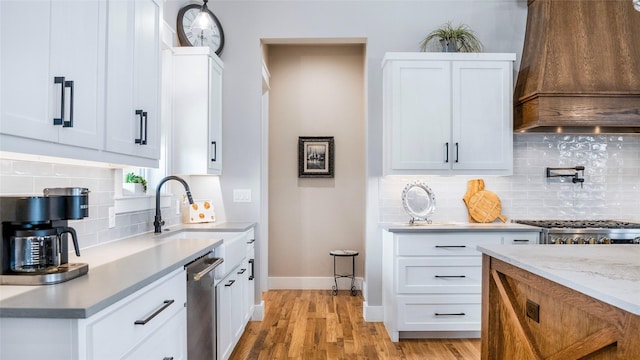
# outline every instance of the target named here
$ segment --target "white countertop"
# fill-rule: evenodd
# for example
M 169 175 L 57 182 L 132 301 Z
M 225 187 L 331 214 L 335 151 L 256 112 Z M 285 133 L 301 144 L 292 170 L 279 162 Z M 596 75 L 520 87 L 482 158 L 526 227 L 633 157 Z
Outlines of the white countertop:
M 213 223 L 208 224 L 180 225 L 164 229 L 162 234 L 147 233 L 80 250 L 81 257 L 70 254 L 69 262 L 82 262 L 90 264 L 88 274 L 59 284 L 32 286 L 0 286 L 0 317 L 86 318 L 147 285 L 174 270 L 203 255 L 222 243 L 225 232 L 243 232 L 253 227 L 254 223 Z M 173 237 L 178 234 L 182 236 Z
M 640 315 L 640 246 L 636 245 L 479 245 L 478 250 L 490 256 L 572 289 L 636 315 Z
M 509 222 L 505 223 L 498 222 L 490 223 L 449 222 L 439 222 L 427 223 L 423 221 L 418 221 L 413 224 L 407 222 L 385 223 L 380 223 L 380 227 L 391 232 L 414 232 L 437 231 L 445 231 L 449 232 L 454 231 L 462 232 L 467 231 L 529 231 L 540 232 L 542 228 Z

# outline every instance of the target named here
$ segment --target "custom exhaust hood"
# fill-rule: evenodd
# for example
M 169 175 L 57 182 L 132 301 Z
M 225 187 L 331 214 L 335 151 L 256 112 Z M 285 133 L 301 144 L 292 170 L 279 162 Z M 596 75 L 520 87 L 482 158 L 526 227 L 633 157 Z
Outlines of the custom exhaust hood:
M 640 133 L 640 12 L 635 10 L 631 0 L 529 0 L 525 38 L 522 57 L 514 94 L 514 132 L 593 133 Z

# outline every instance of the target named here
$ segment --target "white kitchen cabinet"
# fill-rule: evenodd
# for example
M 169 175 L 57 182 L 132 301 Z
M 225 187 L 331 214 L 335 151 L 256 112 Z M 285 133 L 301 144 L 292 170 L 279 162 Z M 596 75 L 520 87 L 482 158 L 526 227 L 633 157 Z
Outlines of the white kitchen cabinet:
M 387 53 L 383 61 L 384 170 L 386 174 L 488 174 L 509 175 L 513 172 L 512 95 L 513 82 L 512 69 L 516 54 L 465 53 Z
M 253 269 L 250 261 L 254 255 L 254 230 L 252 229 L 241 234 L 230 234 L 223 236 L 223 239 L 232 239 L 227 245 L 223 244 L 217 249 L 225 252 L 224 256 L 226 265 L 225 269 L 226 275 L 218 283 L 216 288 L 217 324 L 217 360 L 227 360 L 233 351 L 253 313 L 255 279 L 253 275 Z M 226 246 L 232 249 L 220 249 Z
M 1 140 L 6 143 L 3 150 L 22 152 L 32 152 L 33 146 L 27 143 L 20 144 L 18 139 L 32 139 L 69 146 L 93 149 L 101 149 L 103 145 L 104 109 L 104 90 L 101 86 L 104 75 L 106 1 L 0 1 L 0 133 L 14 137 Z M 56 155 L 49 152 L 42 155 Z
M 186 302 L 186 274 L 184 268 L 179 268 L 101 311 L 86 319 L 8 318 L 0 318 L 0 330 L 2 330 L 3 345 L 0 351 L 0 358 L 31 360 L 47 358 L 76 360 L 85 359 L 101 360 L 120 359 L 143 359 L 162 358 L 186 359 L 186 310 L 184 306 Z M 38 339 L 38 346 L 33 347 L 33 339 Z M 139 320 L 145 324 L 135 324 Z
M 223 64 L 216 54 L 206 47 L 182 47 L 174 49 L 174 78 L 172 140 L 172 172 L 178 174 L 201 175 L 211 174 L 220 175 L 222 171 L 222 87 Z
M 383 289 L 384 323 L 393 342 L 399 341 L 400 332 L 426 332 L 422 335 L 437 337 L 478 337 L 480 329 L 482 262 L 481 253 L 475 249 L 479 245 L 511 243 L 515 240 L 528 240 L 536 244 L 539 231 L 427 231 L 418 233 L 392 232 L 384 231 L 383 236 Z
M 163 6 L 159 0 L 136 0 L 134 1 L 109 1 L 108 17 L 107 66 L 106 89 L 106 151 L 159 160 L 161 143 L 160 133 L 161 127 L 160 104 L 160 14 Z

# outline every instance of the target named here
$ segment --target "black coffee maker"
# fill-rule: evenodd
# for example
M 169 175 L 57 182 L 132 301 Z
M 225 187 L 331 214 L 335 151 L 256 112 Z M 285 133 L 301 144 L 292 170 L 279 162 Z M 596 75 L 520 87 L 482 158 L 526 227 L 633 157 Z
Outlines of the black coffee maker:
M 88 263 L 68 263 L 69 236 L 75 248 L 76 257 L 80 255 L 76 231 L 68 225 L 68 220 L 82 219 L 88 216 L 88 189 L 73 187 L 70 188 L 44 188 L 44 196 L 20 197 L 0 197 L 0 219 L 2 228 L 2 242 L 0 248 L 0 284 L 25 285 L 33 285 L 52 284 L 66 281 L 88 273 Z

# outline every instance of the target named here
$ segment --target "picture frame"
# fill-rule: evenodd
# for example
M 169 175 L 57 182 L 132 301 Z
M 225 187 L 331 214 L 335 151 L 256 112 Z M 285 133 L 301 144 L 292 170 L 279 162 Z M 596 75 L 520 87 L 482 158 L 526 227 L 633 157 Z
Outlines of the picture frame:
M 298 178 L 334 178 L 334 137 L 330 136 L 318 136 L 316 137 L 299 137 L 298 142 Z

